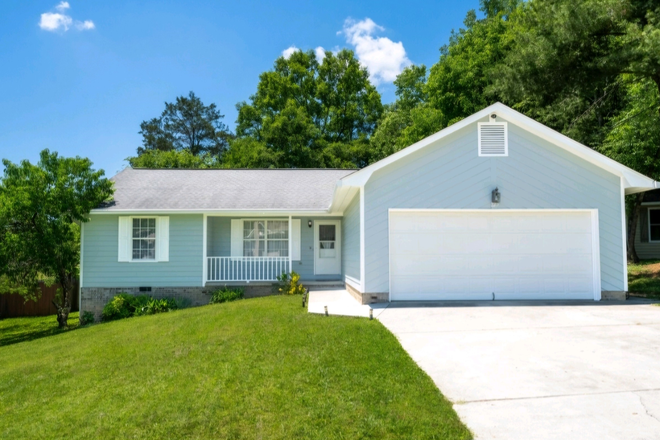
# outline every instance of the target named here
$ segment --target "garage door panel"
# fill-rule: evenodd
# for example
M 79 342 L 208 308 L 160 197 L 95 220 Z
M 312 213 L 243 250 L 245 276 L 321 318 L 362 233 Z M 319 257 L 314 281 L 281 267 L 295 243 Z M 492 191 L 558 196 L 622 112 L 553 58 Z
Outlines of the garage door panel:
M 565 255 L 563 262 L 564 270 L 568 273 L 583 273 L 593 270 L 592 254 L 585 254 L 571 253 L 573 254 Z
M 439 234 L 429 232 L 425 234 L 414 234 L 417 240 L 419 250 L 420 254 L 428 255 L 432 255 L 437 254 L 437 249 L 444 246 L 443 236 Z
M 590 216 L 578 215 L 570 215 L 564 217 L 565 231 L 571 232 L 591 234 L 592 222 Z
M 586 249 L 590 249 L 592 245 L 592 238 L 590 234 L 585 234 L 583 233 L 579 234 L 571 233 L 566 236 L 567 243 L 566 244 L 566 252 L 570 254 L 574 252 L 582 252 Z
M 582 293 L 587 292 L 591 292 L 592 288 L 592 280 L 588 277 L 571 277 L 567 278 L 568 284 L 568 291 L 577 293 L 582 292 Z
M 438 211 L 422 213 L 391 214 L 390 258 L 391 300 L 442 299 L 491 299 L 494 292 L 496 299 L 581 299 L 594 297 L 593 243 L 591 213 L 586 211 L 510 212 L 447 212 Z
M 543 269 L 545 264 L 545 260 L 547 256 L 544 255 L 530 254 L 519 256 L 517 269 L 519 273 L 525 274 L 541 272 Z
M 395 234 L 390 237 L 391 242 L 390 243 L 393 248 L 397 249 L 397 254 L 402 255 L 417 254 L 419 253 L 418 238 L 413 234 L 408 235 L 402 234 Z

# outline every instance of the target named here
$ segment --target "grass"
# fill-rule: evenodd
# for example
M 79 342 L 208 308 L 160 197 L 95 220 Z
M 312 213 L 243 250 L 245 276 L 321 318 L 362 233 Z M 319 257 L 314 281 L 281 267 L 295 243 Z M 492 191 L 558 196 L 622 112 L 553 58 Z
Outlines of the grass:
M 293 439 L 470 439 L 471 435 L 430 379 L 410 358 L 393 335 L 378 322 L 360 318 L 329 317 L 308 314 L 300 305 L 300 297 L 275 296 L 208 306 L 90 326 L 0 348 L 0 438 L 56 438 L 79 439 L 98 438 Z M 29 334 L 34 325 L 24 327 Z
M 55 315 L 42 317 L 33 317 L 13 318 L 0 320 L 0 347 L 12 344 L 46 337 L 73 330 L 79 325 L 79 312 L 71 312 L 68 319 L 69 329 L 59 329 Z
M 644 260 L 637 264 L 628 264 L 629 289 L 628 289 L 631 294 L 640 294 L 643 296 L 651 298 L 660 298 L 660 260 Z

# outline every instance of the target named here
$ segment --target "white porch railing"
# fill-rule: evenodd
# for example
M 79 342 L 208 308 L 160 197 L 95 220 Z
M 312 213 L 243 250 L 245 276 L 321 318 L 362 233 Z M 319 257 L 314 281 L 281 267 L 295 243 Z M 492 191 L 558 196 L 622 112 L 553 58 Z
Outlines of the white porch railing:
M 254 281 L 276 281 L 276 277 L 282 274 L 282 272 L 289 272 L 289 257 L 207 257 L 207 282 L 214 282 L 243 281 L 245 282 Z

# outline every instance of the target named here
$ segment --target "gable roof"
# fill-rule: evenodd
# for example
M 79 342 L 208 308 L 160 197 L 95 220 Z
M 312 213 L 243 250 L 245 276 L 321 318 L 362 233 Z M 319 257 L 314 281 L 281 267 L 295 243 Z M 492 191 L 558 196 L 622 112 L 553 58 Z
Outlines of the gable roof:
M 114 181 L 115 192 L 113 201 L 92 211 L 96 213 L 105 212 L 183 211 L 188 212 L 227 211 L 321 211 L 326 212 L 331 203 L 335 185 L 338 180 L 356 171 L 355 170 L 337 169 L 207 169 L 201 170 L 179 169 L 138 169 L 126 168 L 110 180 Z
M 498 102 L 422 140 L 352 174 L 341 179 L 336 188 L 336 192 L 341 191 L 340 187 L 359 187 L 364 185 L 374 172 L 384 167 L 434 143 L 439 140 L 456 132 L 472 124 L 488 118 L 491 113 L 495 113 L 500 117 L 553 144 L 568 151 L 577 156 L 622 178 L 626 194 L 631 194 L 657 188 L 660 188 L 660 183 L 619 163 L 576 141 Z

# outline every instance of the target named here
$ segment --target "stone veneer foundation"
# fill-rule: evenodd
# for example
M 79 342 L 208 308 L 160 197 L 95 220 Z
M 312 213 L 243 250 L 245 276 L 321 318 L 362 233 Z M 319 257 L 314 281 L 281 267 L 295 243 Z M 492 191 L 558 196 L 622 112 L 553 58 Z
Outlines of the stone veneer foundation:
M 134 295 L 148 295 L 155 298 L 172 298 L 178 300 L 188 300 L 190 306 L 200 306 L 209 304 L 213 292 L 218 289 L 225 286 L 224 285 L 201 287 L 152 287 L 151 291 L 141 292 L 139 287 L 116 287 L 110 288 L 94 287 L 81 289 L 81 299 L 80 310 L 81 314 L 87 311 L 94 313 L 95 321 L 100 321 L 102 309 L 113 297 L 119 293 L 128 293 Z M 271 295 L 274 293 L 273 284 L 267 283 L 261 283 L 259 284 L 253 284 L 227 287 L 242 287 L 245 291 L 245 298 L 251 298 Z

